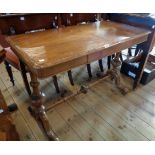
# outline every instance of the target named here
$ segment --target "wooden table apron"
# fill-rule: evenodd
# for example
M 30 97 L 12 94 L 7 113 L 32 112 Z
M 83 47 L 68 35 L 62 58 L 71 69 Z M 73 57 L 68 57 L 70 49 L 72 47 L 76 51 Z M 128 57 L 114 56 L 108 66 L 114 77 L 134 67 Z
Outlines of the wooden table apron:
M 150 31 L 145 30 L 126 25 L 108 21 L 100 22 L 85 25 L 71 26 L 66 28 L 62 28 L 58 30 L 54 30 L 41 32 L 37 32 L 33 34 L 25 34 L 12 36 L 7 39 L 11 46 L 15 51 L 21 62 L 25 64 L 28 68 L 30 72 L 31 80 L 31 85 L 33 89 L 32 98 L 32 104 L 34 108 L 35 116 L 40 119 L 42 123 L 46 133 L 50 139 L 54 140 L 58 140 L 56 134 L 52 130 L 49 124 L 42 101 L 42 98 L 40 92 L 38 78 L 42 79 L 56 74 L 62 72 L 66 71 L 84 64 L 87 64 L 91 62 L 113 54 L 137 44 L 147 41 Z M 53 51 L 48 47 L 55 47 L 61 51 L 65 53 L 64 55 L 71 50 L 72 57 L 68 57 L 64 60 L 59 60 L 59 57 L 62 57 L 58 51 L 57 58 L 57 63 L 53 57 L 51 57 L 51 61 L 47 59 L 47 64 L 39 65 L 35 65 L 31 59 L 23 50 L 28 50 L 36 46 L 43 46 L 45 47 L 42 49 L 47 49 Z M 82 49 L 86 49 L 85 53 L 84 51 L 79 51 L 79 55 L 77 54 L 78 50 L 84 50 Z M 56 63 L 51 64 L 53 59 Z M 46 55 L 52 52 L 47 51 Z M 72 53 L 75 52 L 76 56 Z M 109 42 L 105 41 L 107 40 L 109 39 Z M 41 58 L 44 60 L 44 57 Z M 91 49 L 88 47 L 92 47 Z

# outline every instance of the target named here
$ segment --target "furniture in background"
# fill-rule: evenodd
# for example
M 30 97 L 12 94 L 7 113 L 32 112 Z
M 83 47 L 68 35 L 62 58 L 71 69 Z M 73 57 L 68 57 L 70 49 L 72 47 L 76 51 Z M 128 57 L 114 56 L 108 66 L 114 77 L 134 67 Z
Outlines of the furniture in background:
M 148 56 L 148 62 L 149 60 L 150 64 L 148 64 L 144 70 L 144 72 L 142 76 L 141 81 L 142 84 L 146 84 L 155 78 L 155 71 L 153 62 L 154 64 L 155 60 L 154 57 L 155 53 L 152 50 L 155 44 L 155 20 L 154 15 L 146 13 L 142 14 L 123 14 L 117 13 L 119 14 L 107 14 L 109 20 L 116 21 L 122 23 L 128 24 L 134 26 L 146 29 L 151 31 L 152 33 L 150 39 L 149 37 L 151 44 L 149 52 L 150 50 L 150 52 Z M 145 57 L 143 54 L 143 50 L 145 50 L 145 47 L 144 49 L 143 44 L 139 44 L 133 48 L 129 48 L 129 56 L 131 57 L 129 60 L 126 60 L 122 63 L 121 72 L 136 80 L 137 77 L 139 73 L 138 73 L 137 69 L 140 64 L 142 58 L 143 62 L 144 62 Z M 134 48 L 135 53 L 136 54 L 132 55 L 131 49 L 133 51 Z M 135 57 L 133 58 L 131 56 Z M 151 64 L 152 62 L 152 66 Z M 154 59 L 154 62 L 153 61 Z
M 14 141 L 19 140 L 19 137 L 14 124 L 13 124 L 11 116 L 9 110 L 14 111 L 12 110 L 16 110 L 16 108 L 17 108 L 15 104 L 9 106 L 9 109 L 6 104 L 3 96 L 1 92 L 1 89 L 0 91 L 0 141 Z M 5 52 L 1 46 L 0 47 L 0 63 L 4 60 L 5 56 Z

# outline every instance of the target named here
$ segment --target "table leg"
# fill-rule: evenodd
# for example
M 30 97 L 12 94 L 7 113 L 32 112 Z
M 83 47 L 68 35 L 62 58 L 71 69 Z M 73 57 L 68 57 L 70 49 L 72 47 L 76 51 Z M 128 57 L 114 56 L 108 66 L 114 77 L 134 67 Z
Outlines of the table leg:
M 59 140 L 55 133 L 53 132 L 48 120 L 45 110 L 45 107 L 43 105 L 43 98 L 40 92 L 39 87 L 39 82 L 36 75 L 32 73 L 30 73 L 31 79 L 31 80 L 30 84 L 33 90 L 31 97 L 32 103 L 31 111 L 33 115 L 34 115 L 36 119 L 40 120 L 45 131 L 50 140 Z
M 115 80 L 115 83 L 117 87 L 121 92 L 121 93 L 125 95 L 126 93 L 127 95 L 128 89 L 124 86 L 122 85 L 120 80 L 120 76 L 117 70 L 117 68 L 121 63 L 119 59 L 120 55 L 120 53 L 117 53 L 111 62 L 111 63 L 113 67 L 114 68 L 110 70 L 109 69 L 108 74 L 110 74 L 112 78 L 112 80 Z

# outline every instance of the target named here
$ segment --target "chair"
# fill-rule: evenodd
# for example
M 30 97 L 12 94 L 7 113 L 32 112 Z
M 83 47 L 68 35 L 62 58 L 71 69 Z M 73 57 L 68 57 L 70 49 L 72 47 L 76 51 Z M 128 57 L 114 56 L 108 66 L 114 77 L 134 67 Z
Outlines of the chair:
M 0 92 L 0 107 L 1 111 L 0 115 L 1 113 L 0 125 L 1 123 L 0 128 L 0 140 L 19 140 L 19 136 L 17 132 L 10 116 L 10 113 L 8 112 L 14 112 L 12 111 L 17 110 L 17 107 L 15 103 L 12 104 L 7 107 L 6 103 L 5 102 L 4 98 L 1 92 L 1 89 Z M 5 59 L 5 55 L 6 53 L 1 45 L 0 46 L 0 63 Z

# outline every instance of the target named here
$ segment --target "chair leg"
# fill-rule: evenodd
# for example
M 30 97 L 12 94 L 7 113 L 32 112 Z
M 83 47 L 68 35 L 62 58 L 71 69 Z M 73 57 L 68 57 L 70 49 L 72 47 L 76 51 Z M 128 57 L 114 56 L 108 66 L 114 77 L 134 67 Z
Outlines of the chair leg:
M 123 57 L 121 51 L 120 53 L 120 59 L 122 63 L 123 61 Z
M 91 67 L 91 65 L 89 64 L 87 64 L 87 69 L 89 77 L 90 78 L 92 78 Z
M 72 74 L 71 70 L 69 70 L 68 73 L 69 80 L 72 86 L 73 85 L 74 85 Z
M 11 66 L 7 61 L 4 61 L 5 66 L 8 74 L 10 78 L 11 83 L 12 81 L 13 87 L 15 85 L 12 71 Z
M 111 56 L 108 56 L 107 61 L 108 69 L 112 68 L 111 67 Z
M 135 50 L 135 57 L 137 55 L 140 50 L 140 46 L 139 48 L 138 44 Z
M 57 76 L 55 74 L 53 77 L 53 82 L 57 93 L 60 93 L 59 84 L 58 86 Z
M 101 72 L 104 72 L 102 60 L 103 59 L 98 60 L 99 64 L 99 65 Z
M 21 61 L 20 63 L 21 73 L 25 87 L 29 96 L 30 96 L 32 92 L 31 91 L 29 83 L 27 77 L 26 72 L 27 74 L 26 68 L 25 70 L 25 66 Z
M 132 56 L 131 48 L 129 48 L 128 51 L 129 56 Z

